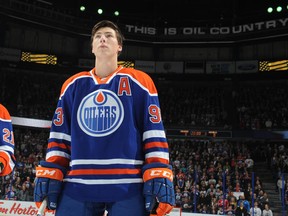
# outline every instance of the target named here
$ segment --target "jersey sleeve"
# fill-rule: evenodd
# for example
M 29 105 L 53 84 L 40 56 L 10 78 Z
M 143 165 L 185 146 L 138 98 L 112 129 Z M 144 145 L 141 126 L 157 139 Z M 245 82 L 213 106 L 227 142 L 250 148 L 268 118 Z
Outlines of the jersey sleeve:
M 72 76 L 66 80 L 62 86 L 59 99 L 53 116 L 52 121 L 48 142 L 47 150 L 46 155 L 46 161 L 57 164 L 68 169 L 71 158 L 71 117 L 73 110 L 73 87 L 78 78 L 83 76 L 87 76 L 87 72 L 81 72 Z
M 145 164 L 156 163 L 169 164 L 169 151 L 168 144 L 164 127 L 162 120 L 161 111 L 159 102 L 158 93 L 155 85 L 153 81 L 149 75 L 142 72 L 138 72 L 137 79 L 138 85 L 140 86 L 139 95 L 136 96 L 135 99 L 136 104 L 134 106 L 138 107 L 139 112 L 137 115 L 140 131 L 142 131 L 142 141 L 144 145 Z
M 64 167 L 68 167 L 71 156 L 71 138 L 70 117 L 71 109 L 70 111 L 71 96 L 67 90 L 71 81 L 69 78 L 62 86 L 61 92 L 58 101 L 52 120 L 48 143 L 46 155 L 46 161 L 57 164 Z
M 10 174 L 14 168 L 15 166 L 14 145 L 14 137 L 13 128 L 12 124 L 11 117 L 8 111 L 4 106 L 0 104 L 0 128 L 1 132 L 0 145 L 0 161 L 4 166 L 2 167 L 4 167 L 1 173 L 0 172 L 0 176 L 4 176 Z

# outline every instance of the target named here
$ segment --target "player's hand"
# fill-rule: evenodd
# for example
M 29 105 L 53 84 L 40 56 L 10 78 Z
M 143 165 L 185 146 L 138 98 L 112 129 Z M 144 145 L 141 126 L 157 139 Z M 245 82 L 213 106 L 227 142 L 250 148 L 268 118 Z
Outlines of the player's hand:
M 150 216 L 154 215 L 157 216 L 163 216 L 167 214 L 172 210 L 175 203 L 175 195 L 173 186 L 172 182 L 165 178 L 155 178 L 157 179 L 148 180 L 148 181 L 144 183 L 144 188 L 145 206 L 147 211 L 151 213 Z
M 44 162 L 40 162 L 40 166 L 36 168 L 35 188 L 34 189 L 34 201 L 39 209 L 40 205 L 41 206 L 42 201 L 46 198 L 47 198 L 47 208 L 50 210 L 55 210 L 57 207 L 58 198 L 60 193 L 61 193 L 62 187 L 62 182 L 65 172 L 66 172 L 64 168 L 58 165 L 51 163 L 43 161 Z
M 169 165 L 155 164 L 150 165 L 146 165 L 144 168 L 144 172 L 143 176 L 144 184 L 143 192 L 145 200 L 145 207 L 148 212 L 150 212 L 150 216 L 163 216 L 169 213 L 173 208 L 175 204 L 175 195 L 173 183 L 173 175 L 171 169 Z M 153 166 L 161 166 L 163 167 L 157 168 Z

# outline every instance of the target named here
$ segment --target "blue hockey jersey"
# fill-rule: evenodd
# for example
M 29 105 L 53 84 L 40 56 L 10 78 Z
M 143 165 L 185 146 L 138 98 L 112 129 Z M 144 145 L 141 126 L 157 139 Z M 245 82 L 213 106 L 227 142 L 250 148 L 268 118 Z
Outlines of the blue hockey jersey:
M 0 162 L 3 164 L 4 168 L 0 174 L 0 176 L 4 176 L 10 174 L 14 168 L 15 166 L 14 145 L 14 137 L 12 123 L 10 115 L 8 111 L 4 106 L 0 104 L 0 134 L 1 132 L 0 141 Z
M 142 192 L 143 183 L 141 170 L 144 164 L 151 163 L 158 163 L 169 164 L 169 158 L 168 145 L 161 117 L 157 90 L 152 80 L 146 73 L 130 68 L 124 68 L 120 66 L 108 77 L 101 79 L 95 75 L 95 68 L 90 71 L 79 73 L 69 78 L 63 85 L 58 103 L 52 122 L 46 157 L 46 161 L 56 163 L 69 169 L 64 179 L 64 193 L 75 199 L 100 202 L 111 202 L 121 200 Z

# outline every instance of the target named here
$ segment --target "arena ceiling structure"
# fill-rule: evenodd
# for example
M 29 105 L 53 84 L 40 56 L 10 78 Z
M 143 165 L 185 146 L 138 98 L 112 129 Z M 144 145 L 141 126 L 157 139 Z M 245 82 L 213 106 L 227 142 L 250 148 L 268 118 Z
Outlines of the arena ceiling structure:
M 178 46 L 180 44 L 186 43 L 194 44 L 200 42 L 230 43 L 263 39 L 277 39 L 280 37 L 287 37 L 288 21 L 288 0 L 181 0 L 177 1 L 167 0 L 144 0 L 133 2 L 129 0 L 53 0 L 10 0 L 10 5 L 6 4 L 0 12 L 5 19 L 12 19 L 15 21 L 24 22 L 45 28 L 47 26 L 52 30 L 61 31 L 67 33 L 71 33 L 86 37 L 95 23 L 104 19 L 108 19 L 117 23 L 123 31 L 127 41 L 136 42 L 140 42 L 166 45 L 171 42 Z M 272 10 L 271 14 L 267 11 L 270 6 Z M 280 5 L 282 10 L 277 11 Z
M 49 2 L 55 7 L 71 10 L 71 12 L 81 17 L 92 17 L 94 16 L 118 20 L 122 22 L 137 22 L 148 23 L 156 25 L 187 25 L 187 23 L 196 25 L 206 23 L 210 25 L 233 25 L 242 24 L 246 22 L 263 20 L 264 19 L 272 19 L 276 17 L 288 16 L 287 0 L 219 0 L 180 0 L 176 1 L 166 0 L 143 0 L 139 1 L 121 0 L 77 0 L 73 1 L 65 0 L 38 0 L 38 2 Z M 282 6 L 282 11 L 278 12 L 276 10 L 276 6 Z M 272 7 L 273 11 L 270 15 L 267 11 L 268 7 Z M 99 9 L 102 9 L 102 14 L 97 13 Z M 113 13 L 118 12 L 118 16 Z M 82 11 L 80 8 L 82 5 Z

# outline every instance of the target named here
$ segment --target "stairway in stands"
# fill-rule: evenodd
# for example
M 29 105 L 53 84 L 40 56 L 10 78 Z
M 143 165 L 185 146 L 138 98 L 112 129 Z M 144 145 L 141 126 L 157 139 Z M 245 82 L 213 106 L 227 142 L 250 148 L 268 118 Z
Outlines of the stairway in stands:
M 272 210 L 273 214 L 273 216 L 284 216 L 288 215 L 287 212 L 283 213 L 282 210 L 281 202 L 279 199 L 279 195 L 277 190 L 276 192 L 276 180 L 273 179 L 273 176 L 271 171 L 266 162 L 255 162 L 254 168 L 255 176 L 259 176 L 261 181 L 262 181 L 262 187 L 265 192 L 267 192 L 268 197 L 270 202 L 270 209 Z

